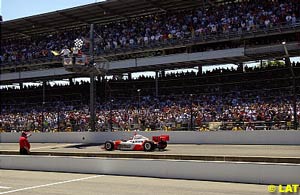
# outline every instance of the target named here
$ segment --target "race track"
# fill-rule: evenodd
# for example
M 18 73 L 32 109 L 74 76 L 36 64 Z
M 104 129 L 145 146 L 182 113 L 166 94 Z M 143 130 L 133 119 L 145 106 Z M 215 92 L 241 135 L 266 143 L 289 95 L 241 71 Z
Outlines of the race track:
M 130 194 L 135 195 L 171 194 L 176 195 L 181 195 L 185 194 L 192 195 L 254 195 L 261 194 L 259 195 L 269 194 L 266 185 L 243 184 L 237 183 L 215 182 L 189 180 L 167 179 L 140 177 L 112 176 L 106 175 L 84 174 L 63 173 L 49 172 L 26 171 L 10 170 L 0 170 L 0 195 L 4 194 L 21 195 L 80 195 L 84 194 L 93 195 L 105 195 L 109 194 L 126 195 Z

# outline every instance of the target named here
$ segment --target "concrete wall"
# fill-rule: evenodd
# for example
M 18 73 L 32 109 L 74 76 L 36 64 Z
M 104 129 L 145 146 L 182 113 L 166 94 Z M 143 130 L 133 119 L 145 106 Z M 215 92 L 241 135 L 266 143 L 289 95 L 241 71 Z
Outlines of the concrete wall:
M 56 76 L 72 74 L 74 73 L 67 72 L 64 68 L 53 68 L 51 69 L 40 70 L 32 71 L 25 71 L 12 73 L 8 73 L 0 74 L 0 81 L 14 80 L 17 79 L 25 79 L 39 77 L 52 76 Z
M 158 56 L 141 58 L 124 60 L 117 61 L 113 61 L 109 63 L 109 70 L 124 69 L 137 67 L 158 66 L 156 65 L 167 64 L 185 62 L 199 61 L 203 60 L 220 59 L 235 57 L 244 57 L 244 48 L 233 48 L 235 49 L 230 49 L 210 51 L 203 52 L 189 53 L 177 54 L 162 56 Z M 29 71 L 10 73 L 0 74 L 0 81 L 4 81 L 18 79 L 22 79 L 40 77 L 53 76 L 74 74 L 66 71 L 63 67 L 61 68 L 56 68 L 43 70 Z
M 300 184 L 300 165 L 294 164 L 278 164 L 256 163 L 223 162 L 195 161 L 160 160 L 138 159 L 85 158 L 81 157 L 62 157 L 40 156 L 26 156 L 0 155 L 0 169 L 10 169 L 33 170 L 44 171 L 67 172 L 89 173 L 138 176 L 144 176 L 166 178 L 175 178 L 188 179 L 205 180 L 220 181 L 265 184 Z
M 137 132 L 150 138 L 152 135 L 169 134 L 170 136 L 170 143 L 212 144 L 256 144 L 279 145 L 300 145 L 300 131 L 289 130 L 267 131 L 261 130 L 263 131 L 241 131 L 237 132 L 229 131 L 201 132 L 181 131 L 163 132 L 165 131 L 142 132 Z M 36 142 L 73 143 L 103 143 L 107 140 L 123 139 L 131 137 L 135 132 L 59 132 L 57 133 L 35 133 L 29 138 L 30 142 Z M 20 135 L 20 133 L 0 133 L 0 143 L 11 142 L 17 142 Z
M 235 57 L 240 57 L 244 56 L 244 48 L 236 48 L 232 49 L 219 50 L 211 51 L 199 52 L 191 53 L 175 54 L 171 55 L 161 56 L 142 58 L 137 58 L 137 61 L 136 66 L 140 67 L 141 66 L 148 66 L 166 64 L 176 63 L 183 62 L 188 62 L 206 60 L 217 59 L 221 59 Z

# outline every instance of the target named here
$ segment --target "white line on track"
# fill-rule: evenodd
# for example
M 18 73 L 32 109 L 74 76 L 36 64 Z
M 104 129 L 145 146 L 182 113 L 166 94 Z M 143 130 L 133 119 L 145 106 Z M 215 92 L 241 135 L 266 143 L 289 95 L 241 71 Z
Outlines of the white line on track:
M 82 178 L 70 180 L 58 182 L 47 184 L 35 186 L 23 188 L 9 191 L 4 192 L 0 192 L 0 195 L 5 194 L 13 193 L 15 192 L 28 190 L 33 189 L 45 187 L 56 185 L 68 183 L 79 181 L 90 179 L 96 178 L 98 177 L 102 177 L 105 175 L 98 175 L 94 176 Z

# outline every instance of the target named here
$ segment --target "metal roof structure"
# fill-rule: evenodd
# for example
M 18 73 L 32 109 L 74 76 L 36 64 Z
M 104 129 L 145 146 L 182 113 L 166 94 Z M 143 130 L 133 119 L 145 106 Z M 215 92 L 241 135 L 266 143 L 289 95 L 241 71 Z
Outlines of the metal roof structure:
M 197 7 L 223 2 L 222 0 L 214 1 L 216 0 L 139 0 L 107 0 L 105 1 L 72 8 L 31 16 L 3 22 L 2 25 L 2 39 L 8 38 L 27 37 L 37 34 L 49 33 L 59 31 L 70 28 L 82 27 L 92 23 L 97 24 L 103 24 L 118 21 L 125 21 L 133 17 L 142 16 L 157 13 L 163 13 L 167 11 L 190 9 Z

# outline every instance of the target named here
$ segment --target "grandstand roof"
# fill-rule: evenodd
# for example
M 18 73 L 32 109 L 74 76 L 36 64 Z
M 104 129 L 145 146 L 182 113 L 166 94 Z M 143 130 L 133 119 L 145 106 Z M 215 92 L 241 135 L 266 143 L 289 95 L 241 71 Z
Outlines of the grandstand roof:
M 78 27 L 93 23 L 109 23 L 115 21 L 127 20 L 132 17 L 147 15 L 155 13 L 162 13 L 166 11 L 188 9 L 196 7 L 200 5 L 213 4 L 223 2 L 223 0 L 163 0 L 165 1 L 157 0 L 109 0 L 101 2 L 95 3 L 63 10 L 60 10 L 43 14 L 31 16 L 3 22 L 2 25 L 2 38 L 19 37 L 29 37 L 32 35 L 42 33 L 48 33 L 68 28 Z

